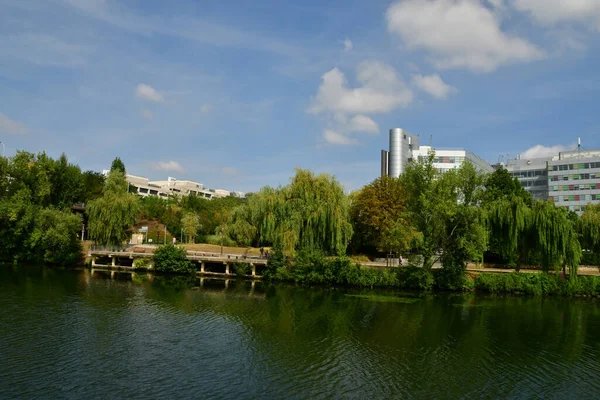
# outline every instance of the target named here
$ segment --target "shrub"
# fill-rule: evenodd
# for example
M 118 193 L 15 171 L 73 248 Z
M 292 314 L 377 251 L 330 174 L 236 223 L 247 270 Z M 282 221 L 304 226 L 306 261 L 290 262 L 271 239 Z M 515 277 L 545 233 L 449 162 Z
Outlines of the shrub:
M 235 272 L 238 276 L 245 275 L 247 275 L 250 271 L 250 266 L 246 263 L 233 263 L 232 265 Z
M 221 245 L 221 236 L 219 235 L 208 235 L 204 238 L 207 244 L 217 245 Z M 234 247 L 238 244 L 226 235 L 223 235 L 222 240 L 222 241 L 223 246 Z
M 162 272 L 188 274 L 195 272 L 196 269 L 194 264 L 186 258 L 186 251 L 182 248 L 171 244 L 167 244 L 159 247 L 154 254 L 154 259 L 156 271 Z
M 142 257 L 143 258 L 139 258 L 135 259 L 134 265 L 134 269 L 144 270 L 148 269 L 151 263 L 151 259 L 150 258 Z
M 423 268 L 419 267 L 408 267 L 403 270 L 401 274 L 401 285 L 406 288 L 412 289 L 431 290 L 434 284 L 434 278 L 432 272 L 428 269 Z

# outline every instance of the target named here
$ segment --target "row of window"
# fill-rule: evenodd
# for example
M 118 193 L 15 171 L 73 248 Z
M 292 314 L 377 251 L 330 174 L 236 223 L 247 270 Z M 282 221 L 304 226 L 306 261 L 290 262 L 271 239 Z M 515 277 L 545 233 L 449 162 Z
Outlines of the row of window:
M 558 176 L 559 175 L 554 175 L 550 177 L 550 181 L 554 182 L 555 181 L 579 180 L 583 180 L 600 178 L 600 174 L 594 173 L 586 173 L 582 174 L 577 174 Z
M 532 180 L 528 181 L 521 181 L 521 185 L 524 187 L 543 186 L 547 186 L 547 181 L 545 180 Z
M 526 171 L 516 171 L 512 173 L 513 178 L 514 177 L 521 178 L 528 178 L 540 176 L 548 174 L 547 173 L 547 171 L 543 170 L 528 170 Z
M 576 170 L 581 169 L 600 168 L 600 162 L 591 162 L 589 163 L 585 163 L 569 164 L 548 166 L 548 170 L 551 171 L 557 171 Z
M 466 158 L 462 156 L 440 156 L 438 157 L 434 157 L 433 159 L 433 163 L 458 164 L 462 164 Z M 419 160 L 423 160 L 425 158 L 422 156 L 418 156 Z
M 557 202 L 582 201 L 591 201 L 600 200 L 600 194 L 587 194 L 585 195 L 576 195 L 552 196 L 549 198 Z
M 564 191 L 585 190 L 589 190 L 600 189 L 600 184 L 572 184 L 570 185 L 554 185 L 550 187 L 552 191 Z

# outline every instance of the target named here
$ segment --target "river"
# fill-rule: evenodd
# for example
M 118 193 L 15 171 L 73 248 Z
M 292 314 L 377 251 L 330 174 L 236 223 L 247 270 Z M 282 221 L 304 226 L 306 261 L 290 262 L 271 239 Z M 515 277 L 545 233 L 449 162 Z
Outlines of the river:
M 598 398 L 600 394 L 600 303 L 594 300 L 530 297 L 493 297 L 471 294 L 465 295 L 404 293 L 376 290 L 355 290 L 287 285 L 158 276 L 83 270 L 61 270 L 42 267 L 0 266 L 0 398 L 226 398 L 230 399 L 301 398 L 347 398 L 368 399 L 401 398 Z

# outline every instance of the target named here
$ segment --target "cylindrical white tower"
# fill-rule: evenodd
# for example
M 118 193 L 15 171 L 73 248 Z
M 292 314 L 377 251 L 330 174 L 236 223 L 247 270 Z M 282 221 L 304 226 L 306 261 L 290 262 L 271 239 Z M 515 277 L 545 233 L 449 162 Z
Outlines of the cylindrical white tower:
M 402 140 L 403 130 L 399 128 L 394 128 L 389 130 L 389 159 L 388 163 L 389 171 L 389 176 L 394 178 L 398 178 L 401 172 L 402 166 L 401 159 L 402 161 Z

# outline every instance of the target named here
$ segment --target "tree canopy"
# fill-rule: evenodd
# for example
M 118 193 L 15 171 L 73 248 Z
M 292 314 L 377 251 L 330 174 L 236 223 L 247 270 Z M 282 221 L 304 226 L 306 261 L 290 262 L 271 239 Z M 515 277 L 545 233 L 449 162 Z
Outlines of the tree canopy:
M 135 223 L 139 208 L 136 195 L 127 192 L 127 183 L 123 173 L 117 169 L 110 172 L 105 184 L 102 197 L 96 199 L 88 202 L 86 211 L 89 217 L 89 225 L 88 229 L 91 238 L 101 245 L 122 245 L 123 241 L 127 239 L 128 235 L 128 231 Z
M 331 176 L 326 174 L 315 175 L 307 170 L 297 169 L 289 185 L 275 189 L 268 186 L 252 196 L 246 204 L 235 210 L 228 225 L 228 231 L 234 240 L 247 241 L 253 236 L 252 243 L 269 244 L 281 249 L 288 255 L 294 255 L 299 249 L 310 249 L 321 250 L 328 254 L 344 254 L 352 233 L 352 228 L 349 215 L 350 204 L 340 183 Z

